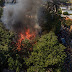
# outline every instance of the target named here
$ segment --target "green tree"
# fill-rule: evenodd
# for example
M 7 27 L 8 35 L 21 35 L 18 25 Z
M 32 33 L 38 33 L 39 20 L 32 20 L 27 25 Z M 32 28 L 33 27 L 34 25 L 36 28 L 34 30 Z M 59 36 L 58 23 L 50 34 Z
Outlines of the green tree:
M 33 45 L 34 44 L 33 41 L 28 40 L 26 39 L 27 40 L 22 40 L 21 44 L 20 45 L 20 49 L 21 47 L 20 52 L 17 48 L 17 44 L 15 43 L 14 42 L 9 45 L 8 54 L 9 54 L 8 63 L 8 68 L 11 70 L 16 70 L 16 72 L 20 71 L 21 70 L 26 70 L 28 68 L 25 62 L 25 58 L 28 58 L 32 51 Z
M 8 46 L 10 42 L 11 44 L 12 39 L 14 36 L 12 32 L 10 32 L 6 29 L 5 28 L 1 22 L 0 24 L 0 70 L 4 69 L 2 68 L 7 68 L 8 67 L 7 64 L 7 60 L 9 55 L 8 52 Z
M 9 70 L 16 70 L 16 72 L 20 72 L 20 70 L 22 67 L 22 65 L 20 59 L 21 61 L 20 57 L 21 58 L 17 53 L 14 60 L 11 56 L 8 58 L 8 62 Z
M 45 5 L 42 7 L 41 8 L 39 12 L 40 12 L 39 15 L 39 20 L 38 18 L 39 22 L 39 23 L 42 29 L 43 33 L 47 33 L 52 30 L 57 33 L 58 33 L 61 27 L 61 23 L 60 19 L 61 19 L 60 15 L 59 15 L 55 12 L 55 8 L 53 8 L 53 3 L 51 2 L 47 2 L 46 5 Z
M 57 38 L 53 32 L 49 32 L 51 33 L 44 35 L 40 38 L 36 44 L 33 49 L 33 51 L 30 56 L 28 60 L 28 58 L 26 59 L 26 63 L 29 67 L 30 68 L 26 71 L 29 72 L 35 72 L 35 71 L 40 72 L 44 72 L 47 70 L 45 69 L 52 68 L 53 69 L 58 67 L 62 64 L 60 63 L 63 63 L 66 56 L 66 53 L 63 51 L 66 49 L 61 43 L 60 45 L 57 39 Z
M 12 42 L 11 41 L 14 36 L 14 34 L 6 29 L 5 28 L 1 22 L 0 25 L 0 50 L 4 49 L 2 50 L 8 50 L 8 44 Z

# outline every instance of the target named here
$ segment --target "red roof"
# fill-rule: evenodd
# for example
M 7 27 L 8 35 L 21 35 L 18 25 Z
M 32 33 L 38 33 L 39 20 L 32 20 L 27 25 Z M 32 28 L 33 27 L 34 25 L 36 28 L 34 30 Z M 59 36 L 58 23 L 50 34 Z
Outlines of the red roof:
M 65 20 L 69 20 L 68 19 L 72 20 L 72 19 L 71 19 L 68 17 L 67 16 Z

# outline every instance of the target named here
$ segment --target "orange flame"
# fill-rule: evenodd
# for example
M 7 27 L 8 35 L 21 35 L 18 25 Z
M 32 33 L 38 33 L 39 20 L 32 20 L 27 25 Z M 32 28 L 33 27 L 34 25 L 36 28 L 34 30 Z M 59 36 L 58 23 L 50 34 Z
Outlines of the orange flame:
M 34 32 L 30 33 L 30 29 L 27 29 L 25 33 L 23 34 L 24 33 L 20 33 L 20 37 L 17 43 L 16 42 L 17 48 L 17 50 L 20 51 L 21 49 L 21 44 L 22 40 L 28 39 L 29 40 L 33 40 L 31 39 L 35 38 L 35 33 Z

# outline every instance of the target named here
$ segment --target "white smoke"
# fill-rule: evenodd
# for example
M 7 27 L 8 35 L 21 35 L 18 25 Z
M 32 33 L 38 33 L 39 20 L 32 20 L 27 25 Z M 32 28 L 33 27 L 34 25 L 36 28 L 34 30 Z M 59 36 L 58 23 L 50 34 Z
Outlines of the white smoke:
M 34 29 L 39 29 L 40 27 L 38 24 L 37 16 L 38 10 L 41 4 L 41 1 L 39 0 L 17 0 L 16 2 L 18 3 L 11 5 L 13 4 L 10 4 L 6 5 L 4 9 L 2 18 L 1 18 L 3 23 L 5 24 L 6 28 L 16 32 L 21 32 L 25 30 L 24 28 L 28 28 L 32 29 L 36 30 Z

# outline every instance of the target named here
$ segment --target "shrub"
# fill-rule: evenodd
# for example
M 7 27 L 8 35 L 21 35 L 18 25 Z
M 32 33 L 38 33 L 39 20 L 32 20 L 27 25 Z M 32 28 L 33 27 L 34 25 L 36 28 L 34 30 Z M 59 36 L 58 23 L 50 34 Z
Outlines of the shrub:
M 63 12 L 63 15 L 69 15 L 68 12 Z

